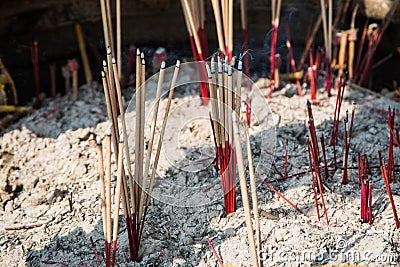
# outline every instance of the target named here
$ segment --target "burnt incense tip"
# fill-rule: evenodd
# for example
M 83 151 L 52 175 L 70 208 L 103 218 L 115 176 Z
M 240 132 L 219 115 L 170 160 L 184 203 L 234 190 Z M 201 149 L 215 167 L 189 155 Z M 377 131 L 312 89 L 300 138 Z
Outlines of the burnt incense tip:
M 228 62 L 229 57 L 227 56 L 225 56 L 224 61 L 225 63 L 229 63 Z
M 177 60 L 176 65 L 174 65 L 178 68 L 179 68 L 181 63 L 180 64 L 180 60 Z
M 106 134 L 107 136 L 111 136 L 111 131 L 112 123 L 108 129 L 107 128 Z
M 96 136 L 96 144 L 98 145 L 102 145 L 101 137 L 100 136 Z
M 141 59 L 144 59 L 144 53 L 142 51 L 140 55 Z
M 139 56 L 140 56 L 141 53 L 139 48 L 137 48 L 136 51 L 136 55 Z
M 222 73 L 222 64 L 220 58 L 218 58 L 218 64 L 217 62 L 218 66 L 217 64 L 218 72 L 218 73 Z
M 208 78 L 211 79 L 212 78 L 211 69 L 210 71 L 210 66 L 206 63 L 205 65 L 207 73 Z
M 162 61 L 161 65 L 161 69 L 165 69 L 166 65 L 166 62 L 164 61 Z
M 112 59 L 112 64 L 116 64 L 116 60 L 113 56 Z
M 224 72 L 227 73 L 228 71 L 228 63 L 226 62 L 224 62 Z
M 311 102 L 307 99 L 307 107 L 310 107 L 311 106 Z
M 107 67 L 107 64 L 106 60 L 103 60 L 102 63 L 103 67 Z
M 111 55 L 111 48 L 109 46 L 107 49 L 107 55 Z
M 243 65 L 242 61 L 240 59 L 238 62 L 238 70 L 241 71 L 242 71 L 243 67 L 242 65 Z
M 143 58 L 141 61 L 142 66 L 143 65 L 145 65 L 145 60 Z
M 105 72 L 103 71 L 101 71 L 101 74 L 102 78 L 105 78 Z
M 232 76 L 232 66 L 230 65 L 228 65 L 228 69 L 227 73 L 228 71 L 228 76 Z
M 124 143 L 124 138 L 125 137 L 121 136 L 119 142 L 120 143 Z

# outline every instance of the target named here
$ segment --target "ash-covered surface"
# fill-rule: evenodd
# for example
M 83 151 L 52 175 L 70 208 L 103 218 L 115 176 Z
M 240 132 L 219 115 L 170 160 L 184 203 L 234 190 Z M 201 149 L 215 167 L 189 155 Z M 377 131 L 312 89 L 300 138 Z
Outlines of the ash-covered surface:
M 94 135 L 103 136 L 108 126 L 106 122 L 106 109 L 101 87 L 94 94 L 87 88 L 81 90 L 80 100 L 74 103 L 66 96 L 47 101 L 42 108 L 8 128 L 0 138 L 0 266 L 57 266 L 50 262 L 61 262 L 69 266 L 97 266 L 95 251 L 97 251 L 104 267 L 104 244 L 99 199 L 99 185 L 96 149 L 92 139 Z M 276 126 L 276 150 L 272 151 L 276 167 L 258 173 L 300 208 L 305 214 L 300 214 L 278 196 L 263 185 L 259 184 L 257 191 L 261 216 L 262 258 L 265 266 L 296 266 L 356 264 L 372 266 L 395 266 L 400 264 L 400 233 L 395 227 L 392 210 L 379 169 L 375 169 L 370 176 L 373 186 L 373 207 L 374 221 L 372 225 L 360 223 L 360 193 L 357 174 L 356 161 L 358 152 L 367 155 L 371 166 L 378 165 L 378 150 L 386 159 L 389 138 L 385 112 L 389 106 L 399 109 L 400 105 L 387 98 L 370 95 L 354 90 L 347 90 L 342 108 L 337 157 L 342 158 L 343 130 L 342 120 L 346 109 L 351 110 L 351 103 L 355 98 L 358 102 L 349 159 L 349 185 L 341 185 L 342 173 L 341 166 L 325 180 L 325 199 L 329 221 L 327 226 L 323 216 L 318 223 L 309 173 L 274 182 L 283 172 L 283 160 L 285 153 L 285 140 L 289 140 L 289 175 L 309 169 L 305 139 L 307 132 L 306 98 L 310 96 L 286 98 L 284 89 L 277 92 L 267 101 L 274 115 Z M 211 240 L 224 263 L 239 266 L 250 266 L 251 262 L 240 194 L 237 187 L 238 211 L 226 217 L 221 197 L 209 204 L 198 198 L 199 203 L 206 203 L 195 207 L 176 207 L 157 200 L 152 201 L 146 222 L 141 247 L 142 262 L 138 264 L 129 263 L 129 251 L 124 221 L 121 215 L 117 260 L 118 266 L 218 266 L 217 260 L 207 243 L 206 238 Z M 184 172 L 172 167 L 162 172 L 165 178 L 184 186 L 207 186 L 218 193 L 219 183 L 212 187 L 213 181 L 221 181 L 209 160 L 199 161 L 210 166 L 199 172 Z M 328 99 L 321 90 L 318 97 L 325 101 L 320 105 L 314 105 L 313 109 L 318 135 L 324 134 L 327 147 L 327 160 L 330 164 L 333 160 L 332 148 L 328 144 L 336 97 L 335 89 L 334 96 Z M 199 138 L 211 138 L 210 129 L 194 123 L 186 127 L 194 127 L 198 132 L 182 130 L 181 144 L 186 150 L 189 157 L 196 161 L 198 145 L 193 142 L 193 134 Z M 202 108 L 200 101 L 186 101 L 194 98 L 189 90 L 173 100 L 173 105 L 188 103 L 187 109 L 194 111 Z M 398 182 L 391 185 L 396 208 L 400 211 L 400 187 Z M 257 141 L 257 132 L 253 130 L 251 140 L 256 161 L 261 150 Z M 31 225 L 42 224 L 31 229 L 9 230 L 4 229 L 17 225 Z M 267 94 L 266 80 L 260 80 L 256 83 Z M 202 153 L 213 153 L 206 142 Z M 395 161 L 398 165 L 400 150 L 395 148 Z M 162 161 L 161 166 L 168 166 L 168 161 Z M 400 180 L 400 174 L 397 167 L 396 175 Z M 96 246 L 94 250 L 91 244 L 91 238 Z M 396 115 L 396 122 L 400 122 L 400 117 Z M 160 105 L 165 106 L 165 98 Z M 174 123 L 173 117 L 168 123 Z M 176 125 L 180 130 L 182 125 Z

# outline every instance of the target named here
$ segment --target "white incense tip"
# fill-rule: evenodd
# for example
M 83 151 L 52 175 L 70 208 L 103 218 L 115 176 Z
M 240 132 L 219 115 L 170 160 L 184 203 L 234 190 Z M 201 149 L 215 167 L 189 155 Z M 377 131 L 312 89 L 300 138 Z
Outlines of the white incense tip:
M 220 60 L 218 62 L 218 72 L 221 73 L 222 73 L 222 64 Z
M 102 78 L 105 78 L 105 72 L 103 71 L 101 71 L 101 74 Z
M 180 66 L 180 60 L 177 60 L 176 65 L 177 68 L 181 67 Z
M 107 49 L 107 55 L 111 55 L 111 48 L 109 46 Z
M 106 68 L 107 64 L 106 59 L 105 61 L 104 59 L 102 63 L 104 68 L 105 66 Z
M 110 125 L 110 126 L 107 130 L 106 134 L 107 136 L 111 136 L 111 129 L 112 125 Z
M 144 59 L 144 53 L 142 51 L 140 55 L 141 59 Z
M 215 73 L 215 62 L 214 58 L 211 58 L 211 65 L 210 63 L 211 67 L 211 73 Z
M 224 62 L 227 63 L 228 63 L 228 61 L 229 57 L 227 56 L 225 56 Z
M 116 64 L 116 60 L 113 56 L 112 59 L 112 64 Z
M 136 55 L 139 56 L 140 56 L 141 53 L 139 48 L 137 48 L 136 51 Z
M 228 64 L 226 61 L 224 64 L 224 72 L 226 72 L 227 74 L 228 70 Z
M 164 61 L 162 61 L 161 65 L 161 69 L 165 69 L 166 65 L 166 62 Z
M 141 64 L 144 65 L 145 65 L 145 61 L 146 60 L 142 59 Z
M 228 71 L 228 76 L 232 76 L 232 66 L 230 65 L 228 65 L 228 69 L 227 73 Z
M 231 64 L 229 65 L 234 66 L 236 61 L 236 56 L 234 56 L 233 58 L 232 56 Z
M 212 78 L 211 69 L 210 71 L 210 67 L 207 63 L 205 64 L 208 78 L 211 79 Z
M 124 142 L 124 138 L 125 137 L 121 136 L 119 142 L 119 143 L 123 143 Z
M 96 143 L 97 145 L 101 145 L 102 144 L 101 137 L 100 136 L 96 136 Z
M 234 134 L 239 134 L 239 128 L 237 122 L 237 117 L 235 112 L 232 112 L 232 116 L 233 128 Z
M 238 70 L 242 71 L 243 67 L 242 64 L 243 64 L 241 60 L 239 60 L 238 63 Z

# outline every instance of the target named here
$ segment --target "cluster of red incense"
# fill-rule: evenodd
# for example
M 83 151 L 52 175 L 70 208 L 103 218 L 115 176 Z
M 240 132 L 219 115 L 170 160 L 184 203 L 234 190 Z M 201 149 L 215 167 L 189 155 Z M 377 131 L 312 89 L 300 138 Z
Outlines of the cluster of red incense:
M 361 209 L 361 221 L 364 223 L 368 222 L 368 223 L 372 224 L 373 220 L 372 209 L 372 189 L 373 189 L 372 185 L 368 179 L 367 172 L 370 172 L 369 168 L 368 159 L 366 155 L 362 158 L 360 154 L 358 154 L 358 175 L 360 186 Z
M 342 75 L 338 84 L 337 96 L 336 101 L 333 120 L 332 125 L 331 131 L 330 144 L 333 148 L 333 154 L 334 158 L 335 168 L 336 170 L 336 158 L 337 160 L 336 153 L 336 147 L 338 143 L 339 124 L 340 112 L 344 94 L 344 92 L 346 84 L 346 76 Z
M 121 198 L 125 219 L 130 251 L 130 261 L 139 261 L 139 251 L 147 210 L 150 203 L 150 197 L 154 183 L 155 175 L 172 98 L 179 70 L 179 60 L 177 64 L 172 79 L 167 105 L 164 114 L 163 122 L 159 136 L 155 158 L 152 167 L 150 165 L 154 143 L 156 125 L 164 75 L 165 62 L 161 66 L 157 90 L 157 100 L 152 122 L 147 152 L 144 143 L 145 105 L 145 65 L 144 56 L 138 49 L 136 59 L 136 116 L 134 176 L 132 174 L 127 131 L 119 76 L 117 69 L 116 60 L 112 57 L 110 47 L 107 52 L 107 61 L 103 62 L 102 78 L 108 114 L 108 118 L 111 125 L 106 137 L 106 159 L 104 165 L 101 139 L 98 139 L 98 149 L 102 207 L 103 227 L 105 239 L 106 266 L 115 266 L 118 231 L 118 221 Z M 117 163 L 117 179 L 114 190 L 111 189 L 111 177 L 112 173 L 111 156 L 111 143 L 113 144 L 115 159 Z M 111 207 L 114 203 L 113 224 L 111 220 Z M 111 191 L 115 191 L 113 199 L 111 195 Z M 149 178 L 150 166 L 152 170 Z M 120 120 L 117 119 L 120 113 Z M 150 179 L 149 185 L 146 183 Z M 111 243 L 113 248 L 111 253 Z M 126 163 L 124 167 L 124 158 Z
M 280 86 L 276 84 L 276 78 L 279 73 L 277 70 L 277 66 L 275 59 L 275 53 L 277 41 L 279 22 L 281 6 L 281 0 L 272 0 L 271 3 L 271 13 L 272 35 L 271 41 L 270 60 L 270 90 L 269 95 L 271 96 L 276 87 Z
M 213 131 L 216 150 L 216 165 L 220 172 L 222 183 L 222 188 L 224 196 L 225 209 L 227 214 L 234 212 L 236 208 L 236 161 L 235 152 L 232 146 L 233 136 L 233 127 L 231 115 L 233 111 L 240 115 L 241 96 L 242 62 L 238 62 L 238 74 L 236 88 L 235 90 L 233 78 L 233 68 L 234 60 L 229 64 L 227 56 L 223 61 L 218 55 L 217 62 L 212 58 L 210 67 L 206 64 L 210 94 L 210 110 L 211 124 Z
M 321 216 L 320 217 L 317 190 L 319 192 L 324 212 L 327 224 L 329 223 L 324 197 L 324 192 L 321 174 L 320 170 L 319 149 L 315 126 L 312 111 L 311 102 L 307 101 L 307 109 L 309 120 L 308 119 L 309 131 L 310 137 L 307 136 L 308 158 L 309 158 L 310 172 L 312 180 L 312 185 L 314 193 L 314 199 L 316 207 L 318 219 L 319 221 Z
M 181 0 L 184 15 L 187 28 L 190 38 L 190 42 L 194 59 L 196 61 L 204 61 L 204 59 L 208 57 L 208 47 L 207 36 L 205 28 L 205 19 L 204 2 L 203 0 L 197 1 Z M 204 106 L 208 104 L 208 98 L 207 87 L 204 82 L 205 78 L 204 68 L 200 64 L 196 63 L 197 72 L 200 80 L 201 94 Z
M 379 26 L 375 23 L 368 25 L 368 19 L 366 20 L 358 50 L 358 55 L 354 69 L 354 81 L 359 85 L 363 86 L 368 84 L 369 79 L 372 69 L 377 67 L 391 57 L 385 57 L 384 60 L 377 63 L 373 66 L 372 64 L 376 50 L 382 38 L 385 31 L 389 25 L 391 20 L 394 15 L 396 10 L 399 2 L 394 0 L 393 5 L 387 15 L 382 24 Z M 365 44 L 366 39 L 368 40 L 368 44 Z

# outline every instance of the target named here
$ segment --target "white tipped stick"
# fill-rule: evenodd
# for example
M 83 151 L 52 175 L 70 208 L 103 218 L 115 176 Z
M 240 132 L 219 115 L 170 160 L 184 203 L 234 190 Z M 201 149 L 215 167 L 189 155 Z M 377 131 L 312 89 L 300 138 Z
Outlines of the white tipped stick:
M 235 110 L 236 112 L 238 117 L 240 118 L 240 114 L 241 114 L 240 110 L 241 104 L 241 96 L 242 78 L 242 62 L 243 61 L 239 60 L 238 65 L 238 70 L 236 86 L 235 105 Z
M 243 204 L 248 235 L 248 239 L 252 258 L 252 266 L 258 267 L 259 265 L 257 251 L 253 234 L 253 227 L 252 223 L 250 205 L 248 195 L 248 191 L 247 187 L 245 171 L 243 158 L 238 125 L 237 120 L 236 114 L 232 113 L 233 128 L 234 134 L 234 139 L 235 149 L 237 158 L 238 176 L 239 174 L 240 187 L 242 198 Z
M 154 185 L 155 175 L 157 168 L 163 140 L 164 135 L 167 121 L 171 105 L 172 98 L 175 88 L 175 86 L 177 79 L 179 73 L 180 61 L 178 60 L 175 66 L 170 88 L 169 93 L 167 105 L 165 109 L 165 111 L 162 125 L 158 142 L 157 149 L 154 162 L 152 171 L 150 181 L 147 198 L 146 199 L 146 206 L 149 206 L 151 193 Z
M 156 94 L 156 102 L 153 110 L 153 118 L 151 126 L 149 141 L 147 151 L 147 155 L 145 163 L 142 188 L 139 205 L 139 221 L 141 220 L 143 211 L 147 184 L 147 180 L 149 173 L 151 157 L 153 148 L 154 138 L 156 130 L 157 121 L 159 109 L 159 104 L 161 99 L 162 87 L 164 81 L 165 73 L 165 62 L 162 62 L 160 71 Z
M 110 43 L 109 45 L 111 48 L 113 52 L 114 50 L 114 37 L 112 23 L 111 9 L 110 0 L 105 0 L 106 2 L 106 11 L 108 31 Z
M 103 153 L 102 142 L 100 136 L 96 136 L 96 144 L 98 159 L 98 164 L 100 183 L 100 192 L 101 210 L 103 225 L 103 229 L 104 237 L 106 240 L 107 236 L 107 230 L 106 201 L 105 184 L 104 175 L 105 177 L 104 168 Z
M 139 203 L 138 197 L 140 196 L 139 189 L 140 191 L 139 184 L 139 145 L 140 141 L 139 136 L 141 120 L 141 107 L 140 109 L 141 101 L 141 92 L 142 90 L 141 85 L 142 69 L 140 55 L 141 54 L 139 49 L 137 49 L 136 58 L 136 92 L 135 96 L 136 112 L 135 138 L 135 156 L 134 177 L 136 185 L 134 191 L 135 199 L 136 199 L 135 203 Z M 133 204 L 133 213 L 137 213 L 137 206 Z
M 124 143 L 124 150 L 119 150 L 119 153 L 125 153 L 126 163 L 126 168 L 128 172 L 130 191 L 131 202 L 133 206 L 135 203 L 133 187 L 134 188 L 133 182 L 133 178 L 131 168 L 131 162 L 129 150 L 129 145 L 126 125 L 125 118 L 125 112 L 123 107 L 123 103 L 122 92 L 120 84 L 120 79 L 116 68 L 113 68 L 115 82 L 117 94 L 118 102 L 120 109 L 120 116 L 122 127 L 122 134 L 120 140 L 126 140 Z M 125 185 L 124 188 L 124 195 L 123 197 L 124 203 L 123 202 L 125 214 L 130 214 L 128 202 L 129 203 L 128 191 Z M 114 57 L 112 61 L 114 67 L 116 63 Z M 126 185 L 125 176 L 123 178 L 123 184 Z

